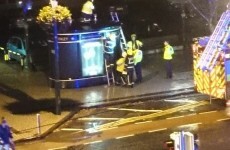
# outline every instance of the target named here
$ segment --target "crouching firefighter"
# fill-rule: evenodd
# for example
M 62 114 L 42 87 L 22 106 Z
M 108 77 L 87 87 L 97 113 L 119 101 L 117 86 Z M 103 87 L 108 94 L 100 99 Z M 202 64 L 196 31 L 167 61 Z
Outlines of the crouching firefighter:
M 127 84 L 126 81 L 127 72 L 125 68 L 125 60 L 127 55 L 126 52 L 123 52 L 122 55 L 122 57 L 117 60 L 116 63 L 116 68 L 117 74 L 116 83 L 117 85 L 121 85 L 125 86 Z

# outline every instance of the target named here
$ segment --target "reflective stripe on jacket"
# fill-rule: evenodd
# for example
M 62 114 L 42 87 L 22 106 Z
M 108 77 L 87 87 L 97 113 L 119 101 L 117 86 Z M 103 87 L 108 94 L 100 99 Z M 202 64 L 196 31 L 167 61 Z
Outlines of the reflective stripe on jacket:
M 128 69 L 134 68 L 134 54 L 132 50 L 130 49 L 128 50 L 127 51 L 127 55 L 125 61 L 125 67 Z

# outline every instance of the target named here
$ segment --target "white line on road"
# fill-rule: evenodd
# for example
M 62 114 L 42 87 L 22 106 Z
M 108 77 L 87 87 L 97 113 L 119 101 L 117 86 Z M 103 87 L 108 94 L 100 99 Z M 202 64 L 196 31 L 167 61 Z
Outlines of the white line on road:
M 194 114 L 189 114 L 185 116 L 185 117 L 197 115 L 197 113 L 192 113 Z
M 124 136 L 118 137 L 114 138 L 116 139 L 120 139 L 128 137 L 131 137 L 135 135 L 133 134 L 131 135 Z
M 80 118 L 77 120 L 82 120 L 87 121 L 91 120 L 89 121 L 94 120 L 119 120 L 124 118 Z
M 148 131 L 150 133 L 157 132 L 165 130 L 167 130 L 167 128 L 164 128 L 160 129 Z
M 163 110 L 147 110 L 133 109 L 119 108 L 108 108 L 108 110 L 117 110 L 126 111 L 139 112 L 160 112 Z
M 226 118 L 222 119 L 218 119 L 217 122 L 223 121 L 230 120 L 230 118 Z
M 183 116 L 178 116 L 174 117 L 166 118 L 167 119 L 175 119 L 185 117 Z
M 133 124 L 142 124 L 151 122 L 153 121 L 145 121 L 143 122 L 137 122 Z
M 86 143 L 84 143 L 84 145 L 93 144 L 99 143 L 103 141 L 101 140 L 92 142 Z
M 71 128 L 62 128 L 61 131 L 83 131 L 83 129 Z
M 198 114 L 203 114 L 214 113 L 218 111 L 210 111 L 208 112 L 203 112 Z
M 199 123 L 194 123 L 190 124 L 180 125 L 180 127 L 195 126 L 202 124 L 201 122 L 197 122 Z
M 163 101 L 170 102 L 176 102 L 174 103 L 182 102 L 191 103 L 195 103 L 195 101 L 194 100 L 184 99 L 180 100 L 176 99 L 169 99 L 167 100 L 167 99 Z

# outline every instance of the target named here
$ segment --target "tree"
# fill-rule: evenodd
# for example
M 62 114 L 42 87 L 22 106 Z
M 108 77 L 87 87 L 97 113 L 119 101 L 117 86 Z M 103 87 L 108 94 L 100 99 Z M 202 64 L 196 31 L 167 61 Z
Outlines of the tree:
M 187 11 L 186 17 L 187 16 L 191 16 L 195 17 L 200 16 L 204 21 L 204 23 L 208 25 L 209 31 L 211 34 L 215 27 L 215 26 L 217 23 L 220 16 L 226 9 L 227 4 L 230 2 L 229 0 L 191 0 L 167 0 L 172 4 L 177 5 L 179 4 L 186 5 Z

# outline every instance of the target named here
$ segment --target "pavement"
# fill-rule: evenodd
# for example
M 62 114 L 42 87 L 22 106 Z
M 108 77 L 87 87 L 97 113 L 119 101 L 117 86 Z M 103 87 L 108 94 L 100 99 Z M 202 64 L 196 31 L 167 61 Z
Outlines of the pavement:
M 143 82 L 134 86 L 134 88 L 129 88 L 118 86 L 113 86 L 101 85 L 77 89 L 61 89 L 62 109 L 61 115 L 55 115 L 55 97 L 54 89 L 49 88 L 47 74 L 42 71 L 33 72 L 20 69 L 19 65 L 14 62 L 12 63 L 7 63 L 0 60 L 0 72 L 1 76 L 0 81 L 0 114 L 5 117 L 12 129 L 15 143 L 31 139 L 44 137 L 70 118 L 81 109 L 89 107 L 99 106 L 105 104 L 114 104 L 121 101 L 125 98 L 126 102 L 132 102 L 133 98 L 142 95 L 163 92 L 167 94 L 168 91 L 177 90 L 181 90 L 194 87 L 192 69 L 192 57 L 189 50 L 183 50 L 179 49 L 175 51 L 175 57 L 173 63 L 173 79 L 166 79 L 164 65 L 162 59 L 162 52 L 154 50 L 144 50 L 143 71 Z

